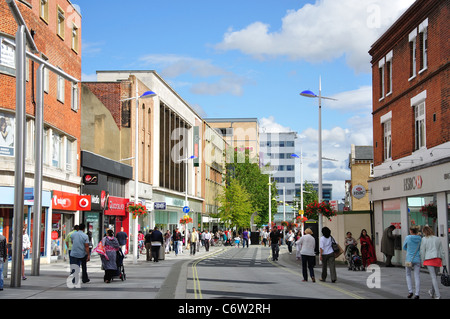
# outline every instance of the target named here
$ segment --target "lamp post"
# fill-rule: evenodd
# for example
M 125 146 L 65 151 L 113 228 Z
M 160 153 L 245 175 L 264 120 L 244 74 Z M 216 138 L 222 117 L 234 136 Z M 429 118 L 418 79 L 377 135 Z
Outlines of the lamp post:
M 138 179 L 139 175 L 139 157 L 138 153 L 139 145 L 139 119 L 138 121 L 139 113 L 139 99 L 151 98 L 157 95 L 152 91 L 147 91 L 139 97 L 138 88 L 138 83 L 136 78 L 136 96 L 134 97 L 120 100 L 121 102 L 131 100 L 135 100 L 135 108 L 136 112 L 135 117 L 135 168 L 135 204 L 138 204 L 139 200 L 139 194 L 138 187 L 139 183 Z M 138 242 L 137 238 L 138 234 L 138 218 L 136 217 L 134 223 L 134 227 L 133 234 L 134 232 L 133 253 L 133 263 L 137 265 Z
M 318 130 L 318 157 L 319 161 L 318 170 L 318 177 L 319 181 L 318 190 L 318 199 L 320 204 L 323 198 L 322 187 L 322 139 L 321 116 L 321 99 L 337 100 L 332 98 L 327 97 L 323 97 L 321 93 L 321 78 L 319 78 L 319 94 L 318 96 L 309 90 L 302 91 L 300 94 L 302 96 L 312 98 L 318 98 L 319 103 Z M 319 233 L 322 228 L 322 215 L 323 214 L 319 213 Z
M 183 162 L 185 163 L 185 177 L 186 175 L 185 182 L 185 207 L 189 207 L 188 198 L 188 160 L 197 158 L 193 154 L 192 156 L 182 159 L 178 160 L 178 163 Z M 187 224 L 185 224 L 185 243 L 186 247 L 188 243 L 188 237 Z

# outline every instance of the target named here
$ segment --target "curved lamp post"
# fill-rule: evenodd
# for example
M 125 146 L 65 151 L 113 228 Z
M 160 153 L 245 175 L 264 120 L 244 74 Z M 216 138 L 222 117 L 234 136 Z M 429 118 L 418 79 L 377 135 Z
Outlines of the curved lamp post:
M 319 78 L 319 96 L 309 90 L 302 91 L 299 95 L 310 98 L 318 98 L 319 104 L 319 115 L 318 138 L 319 143 L 318 148 L 318 155 L 319 163 L 318 168 L 319 166 L 318 172 L 319 184 L 318 195 L 319 203 L 322 202 L 323 195 L 322 192 L 322 139 L 321 116 L 321 99 L 337 100 L 332 98 L 326 97 L 321 96 L 321 78 Z M 322 215 L 323 214 L 319 213 L 319 233 L 322 228 Z

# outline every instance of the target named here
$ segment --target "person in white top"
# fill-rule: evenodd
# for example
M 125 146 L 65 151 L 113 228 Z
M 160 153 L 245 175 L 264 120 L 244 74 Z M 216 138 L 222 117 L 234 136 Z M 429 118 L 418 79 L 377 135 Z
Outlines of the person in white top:
M 308 276 L 307 272 L 309 269 L 309 273 L 313 282 L 315 282 L 314 268 L 315 264 L 315 252 L 316 240 L 312 235 L 313 233 L 311 229 L 308 227 L 305 231 L 305 235 L 300 238 L 299 241 L 300 252 L 302 261 L 303 278 L 303 282 L 308 281 Z
M 336 282 L 337 278 L 335 264 L 335 259 L 334 252 L 332 247 L 332 243 L 333 239 L 331 235 L 331 230 L 327 227 L 323 227 L 322 232 L 323 235 L 320 239 L 319 247 L 320 249 L 320 259 L 322 262 L 322 275 L 319 281 L 325 281 L 327 276 L 327 265 L 329 266 L 330 270 L 331 279 L 332 283 Z
M 205 248 L 208 253 L 209 250 L 211 237 L 211 233 L 208 232 L 208 230 L 205 230 L 204 236 L 204 240 Z

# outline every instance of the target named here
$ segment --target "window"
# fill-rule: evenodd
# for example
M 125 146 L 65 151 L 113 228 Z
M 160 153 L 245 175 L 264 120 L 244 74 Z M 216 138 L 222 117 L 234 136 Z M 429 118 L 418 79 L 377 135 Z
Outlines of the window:
M 64 12 L 59 6 L 57 9 L 57 35 L 62 39 L 64 39 L 65 25 L 65 17 Z
M 428 24 L 428 20 L 427 18 L 424 22 L 419 25 L 419 29 L 420 49 L 421 52 L 420 57 L 420 72 L 424 71 L 427 67 L 428 47 L 428 30 L 427 32 Z
M 72 83 L 72 94 L 71 105 L 71 109 L 74 111 L 78 111 L 78 101 L 79 97 L 78 90 L 78 85 L 74 83 Z
M 416 43 L 417 33 L 417 29 L 415 29 L 415 30 L 411 32 L 409 36 L 410 56 L 410 80 L 416 76 L 416 62 L 417 56 Z
M 53 167 L 60 168 L 61 166 L 61 154 L 62 140 L 61 136 L 57 133 L 53 131 L 52 138 L 52 159 L 51 164 Z
M 393 84 L 392 81 L 392 75 L 393 77 L 392 68 L 392 63 L 393 51 L 391 51 L 387 54 L 386 59 L 386 73 L 387 86 L 386 84 L 387 91 L 386 96 L 392 93 Z
M 71 44 L 72 50 L 73 50 L 78 53 L 79 34 L 79 32 L 78 27 L 74 24 L 73 23 L 72 32 L 72 40 Z
M 40 18 L 44 20 L 46 22 L 48 22 L 48 9 L 49 3 L 48 5 L 48 0 L 41 0 L 40 3 Z
M 379 90 L 380 94 L 378 98 L 383 99 L 385 95 L 385 59 L 383 58 L 379 63 Z
M 64 103 L 64 99 L 65 83 L 65 79 L 62 77 L 58 75 L 57 78 L 57 98 L 60 102 Z
M 391 120 L 389 120 L 384 123 L 383 122 L 384 136 L 384 142 L 383 140 L 384 146 L 384 160 L 387 160 L 392 158 L 392 150 L 391 131 Z
M 66 152 L 66 164 L 65 166 L 67 171 L 72 172 L 73 172 L 75 167 L 74 164 L 74 156 L 75 146 L 75 142 L 70 140 L 71 139 L 66 138 L 66 144 L 65 142 Z
M 425 103 L 423 102 L 413 107 L 415 108 L 414 113 L 415 111 L 415 150 L 417 150 L 423 147 L 425 147 Z

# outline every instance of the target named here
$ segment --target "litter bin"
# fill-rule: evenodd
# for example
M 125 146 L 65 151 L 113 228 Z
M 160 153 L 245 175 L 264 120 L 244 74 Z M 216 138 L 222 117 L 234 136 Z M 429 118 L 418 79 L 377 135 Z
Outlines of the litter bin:
M 256 232 L 251 232 L 250 238 L 251 244 L 252 245 L 259 245 L 259 232 L 258 232 L 254 231 Z
M 165 258 L 165 247 L 166 246 L 162 245 L 161 244 L 159 252 L 159 256 L 158 259 L 160 260 L 164 260 Z

